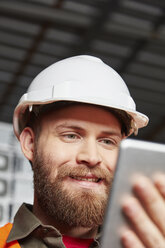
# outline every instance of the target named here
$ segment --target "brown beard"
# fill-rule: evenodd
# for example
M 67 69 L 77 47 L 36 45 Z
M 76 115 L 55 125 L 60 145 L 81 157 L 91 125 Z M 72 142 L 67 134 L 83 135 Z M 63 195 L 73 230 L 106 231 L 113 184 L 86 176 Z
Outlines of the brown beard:
M 35 151 L 35 159 L 33 167 L 34 175 L 34 187 L 38 202 L 43 211 L 46 212 L 46 215 L 52 217 L 55 221 L 61 225 L 65 225 L 71 227 L 94 227 L 98 226 L 102 224 L 107 202 L 111 184 L 112 180 L 112 176 L 109 171 L 96 166 L 97 167 L 90 168 L 85 165 L 79 165 L 76 167 L 65 165 L 61 165 L 58 169 L 57 176 L 52 180 L 53 168 L 55 163 L 49 157 Z M 104 180 L 105 188 L 105 192 L 103 194 L 97 193 L 92 190 L 85 190 L 81 189 L 80 191 L 76 190 L 72 191 L 63 187 L 63 181 L 66 177 L 71 176 L 85 176 L 89 172 L 95 175 L 95 176 Z

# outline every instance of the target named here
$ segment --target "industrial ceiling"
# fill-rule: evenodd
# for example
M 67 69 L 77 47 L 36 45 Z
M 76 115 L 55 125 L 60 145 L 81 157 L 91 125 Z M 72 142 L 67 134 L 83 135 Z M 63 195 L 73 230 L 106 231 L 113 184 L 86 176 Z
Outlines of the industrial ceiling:
M 27 88 L 34 77 L 43 69 L 53 63 L 61 59 L 71 56 L 83 54 L 88 54 L 100 57 L 105 62 L 114 68 L 123 77 L 129 88 L 131 93 L 137 104 L 137 110 L 149 116 L 150 119 L 149 126 L 139 131 L 138 139 L 165 143 L 165 33 L 165 0 L 159 0 L 72 0 L 0 0 L 0 114 L 0 121 L 11 123 L 12 119 L 13 111 L 18 101 Z

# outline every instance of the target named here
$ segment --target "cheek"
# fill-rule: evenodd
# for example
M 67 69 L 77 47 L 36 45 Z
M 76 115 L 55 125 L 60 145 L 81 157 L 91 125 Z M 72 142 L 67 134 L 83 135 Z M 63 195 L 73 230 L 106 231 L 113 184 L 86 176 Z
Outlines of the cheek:
M 118 151 L 120 150 L 116 149 L 114 150 L 110 152 L 109 151 L 107 155 L 106 153 L 105 165 L 106 164 L 109 171 L 113 172 L 115 171 L 118 155 Z
M 74 161 L 75 156 L 76 152 L 76 149 L 70 145 L 71 146 L 62 144 L 59 141 L 58 144 L 52 142 L 48 142 L 44 149 L 44 153 L 45 155 L 50 157 L 52 161 L 57 167 L 66 163 L 70 161 Z

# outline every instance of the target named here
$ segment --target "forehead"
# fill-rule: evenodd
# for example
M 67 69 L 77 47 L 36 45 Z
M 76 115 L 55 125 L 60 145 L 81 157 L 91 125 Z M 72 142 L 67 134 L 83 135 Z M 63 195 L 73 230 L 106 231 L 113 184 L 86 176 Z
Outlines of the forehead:
M 42 119 L 42 123 L 46 125 L 48 124 L 53 125 L 57 123 L 66 121 L 69 122 L 88 123 L 88 125 L 92 125 L 94 124 L 101 125 L 105 125 L 111 127 L 121 128 L 120 122 L 119 121 L 111 112 L 104 108 L 99 106 L 93 105 L 84 104 L 80 104 L 76 103 L 78 104 L 69 105 L 61 108 L 60 109 L 52 110 L 44 115 Z

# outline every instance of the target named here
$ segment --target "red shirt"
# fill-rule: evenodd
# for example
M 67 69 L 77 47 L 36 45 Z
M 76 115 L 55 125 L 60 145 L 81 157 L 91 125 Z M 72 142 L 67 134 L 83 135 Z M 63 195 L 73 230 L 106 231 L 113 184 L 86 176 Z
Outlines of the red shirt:
M 93 239 L 84 239 L 71 237 L 67 236 L 63 236 L 63 241 L 66 247 L 67 248 L 89 248 L 91 243 L 93 242 Z

